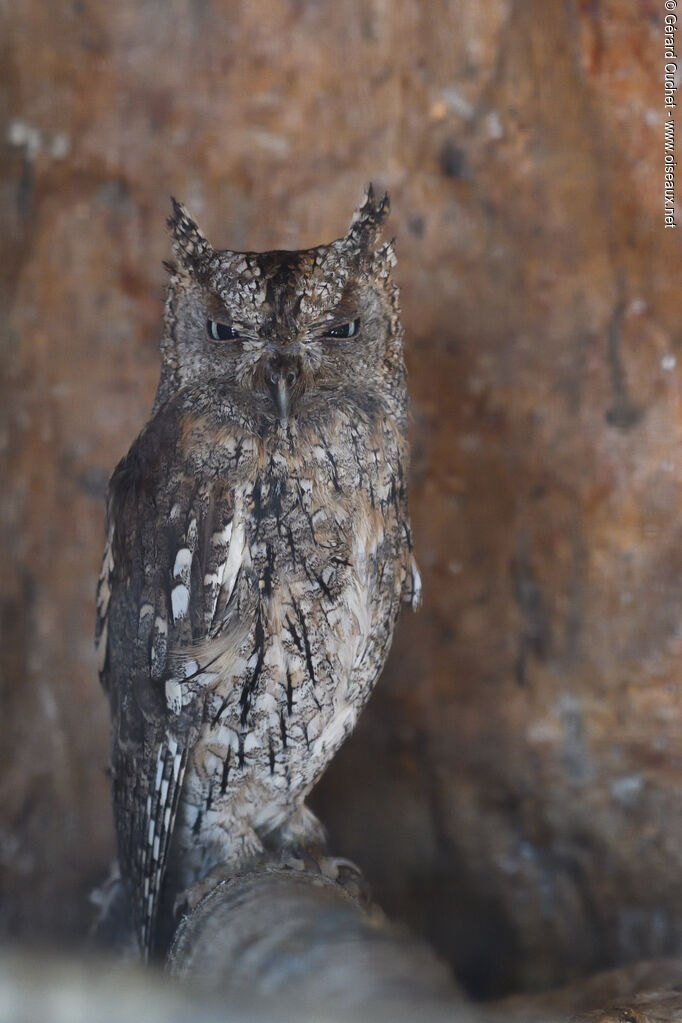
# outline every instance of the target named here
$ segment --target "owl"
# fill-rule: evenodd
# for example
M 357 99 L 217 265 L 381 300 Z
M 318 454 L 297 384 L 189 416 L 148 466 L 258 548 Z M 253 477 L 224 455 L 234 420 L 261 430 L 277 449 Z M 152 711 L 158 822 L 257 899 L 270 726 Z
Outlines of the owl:
M 114 472 L 109 485 L 106 546 L 97 594 L 100 677 L 109 699 L 112 725 L 111 769 L 119 864 L 143 957 L 162 951 L 161 919 L 177 895 L 218 866 L 239 871 L 272 846 L 286 848 L 319 841 L 324 832 L 304 800 L 357 720 L 385 663 L 402 601 L 419 604 L 421 583 L 413 555 L 408 509 L 408 400 L 393 243 L 377 244 L 389 207 L 388 195 L 377 201 L 371 186 L 343 238 L 309 250 L 255 253 L 213 249 L 183 206 L 174 200 L 169 224 L 174 250 L 161 344 L 162 370 L 151 419 Z

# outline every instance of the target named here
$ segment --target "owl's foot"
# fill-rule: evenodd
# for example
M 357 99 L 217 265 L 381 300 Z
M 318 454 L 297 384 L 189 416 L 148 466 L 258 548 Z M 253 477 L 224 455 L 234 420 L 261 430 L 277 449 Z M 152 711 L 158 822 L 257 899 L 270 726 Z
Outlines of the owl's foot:
M 370 889 L 359 868 L 349 859 L 328 856 L 326 832 L 320 820 L 302 803 L 279 828 L 260 838 L 251 828 L 245 828 L 235 835 L 238 825 L 230 832 L 230 848 L 224 851 L 224 859 L 199 880 L 185 888 L 175 899 L 174 914 L 191 912 L 202 899 L 221 882 L 231 880 L 238 875 L 258 870 L 282 868 L 319 874 L 339 884 L 350 896 L 366 906 L 371 903 Z
M 368 908 L 372 903 L 371 889 L 368 882 L 357 865 L 350 860 L 342 857 L 323 857 L 320 862 L 320 870 L 322 874 L 339 884 L 349 895 L 363 906 Z
M 371 895 L 369 886 L 358 866 L 346 858 L 329 856 L 326 830 L 320 820 L 302 803 L 287 820 L 268 840 L 267 846 L 279 853 L 281 865 L 296 870 L 305 870 L 322 875 L 336 882 L 363 905 L 370 905 Z
M 267 841 L 268 847 L 283 852 L 296 852 L 302 849 L 326 850 L 327 844 L 327 836 L 325 828 L 319 820 L 305 804 L 301 804 L 276 831 L 272 832 Z

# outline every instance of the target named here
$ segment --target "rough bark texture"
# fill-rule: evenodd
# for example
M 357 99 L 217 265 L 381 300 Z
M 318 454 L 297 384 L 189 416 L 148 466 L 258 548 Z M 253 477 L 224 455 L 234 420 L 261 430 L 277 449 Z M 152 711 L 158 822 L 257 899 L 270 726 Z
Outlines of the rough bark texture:
M 360 862 L 382 907 L 430 939 L 473 992 L 545 987 L 631 958 L 676 953 L 682 946 L 680 770 L 682 766 L 682 564 L 679 255 L 676 231 L 663 231 L 663 5 L 657 0 L 453 0 L 332 3 L 207 0 L 80 0 L 56 4 L 25 0 L 2 6 L 0 30 L 3 129 L 0 152 L 2 346 L 1 654 L 4 769 L 0 778 L 0 879 L 4 934 L 30 940 L 77 941 L 88 925 L 87 891 L 104 873 L 112 846 L 108 783 L 106 706 L 97 686 L 92 641 L 94 584 L 102 545 L 104 480 L 147 418 L 156 380 L 168 193 L 184 198 L 216 242 L 237 247 L 300 246 L 338 237 L 367 180 L 392 190 L 413 400 L 413 515 L 426 601 L 419 618 L 405 616 L 391 663 L 357 730 L 320 785 L 314 804 L 332 831 L 333 849 Z

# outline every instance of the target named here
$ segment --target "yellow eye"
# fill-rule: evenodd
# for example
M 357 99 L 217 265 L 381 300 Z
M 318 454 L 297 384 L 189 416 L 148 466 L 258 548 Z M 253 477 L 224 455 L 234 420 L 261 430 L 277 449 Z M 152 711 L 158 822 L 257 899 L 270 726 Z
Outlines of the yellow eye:
M 360 323 L 359 318 L 339 326 L 332 328 L 325 333 L 325 337 L 335 339 L 347 339 L 356 335 L 359 329 Z
M 227 324 L 208 319 L 206 325 L 207 334 L 213 341 L 224 341 L 236 339 L 240 337 L 239 331 Z

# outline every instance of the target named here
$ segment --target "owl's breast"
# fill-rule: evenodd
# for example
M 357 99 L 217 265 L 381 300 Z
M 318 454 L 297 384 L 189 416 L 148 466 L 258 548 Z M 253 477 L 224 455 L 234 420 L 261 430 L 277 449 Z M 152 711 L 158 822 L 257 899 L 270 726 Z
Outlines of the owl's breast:
M 199 875 L 227 854 L 220 843 L 245 825 L 262 835 L 281 825 L 305 797 L 356 722 L 385 662 L 399 611 L 409 557 L 409 529 L 404 488 L 404 447 L 398 430 L 387 421 L 378 426 L 346 417 L 329 427 L 281 436 L 268 446 L 237 435 L 222 441 L 239 452 L 239 464 L 231 453 L 231 522 L 209 543 L 221 553 L 210 577 L 210 608 L 215 607 L 208 636 L 193 650 L 194 691 L 200 698 L 202 722 L 188 762 L 179 815 L 177 846 L 189 876 Z M 197 848 L 198 829 L 211 840 Z
M 222 769 L 227 749 L 237 770 L 260 763 L 282 787 L 308 787 L 351 728 L 382 667 L 398 613 L 405 572 L 405 530 L 400 495 L 402 472 L 400 444 L 390 430 L 361 437 L 357 424 L 327 434 L 325 430 L 273 446 L 254 462 L 252 473 L 235 489 L 231 547 L 239 544 L 241 564 L 230 572 L 231 595 L 212 637 L 204 644 L 203 660 L 210 663 L 213 678 L 204 709 L 205 756 L 216 761 L 204 768 L 207 775 Z

